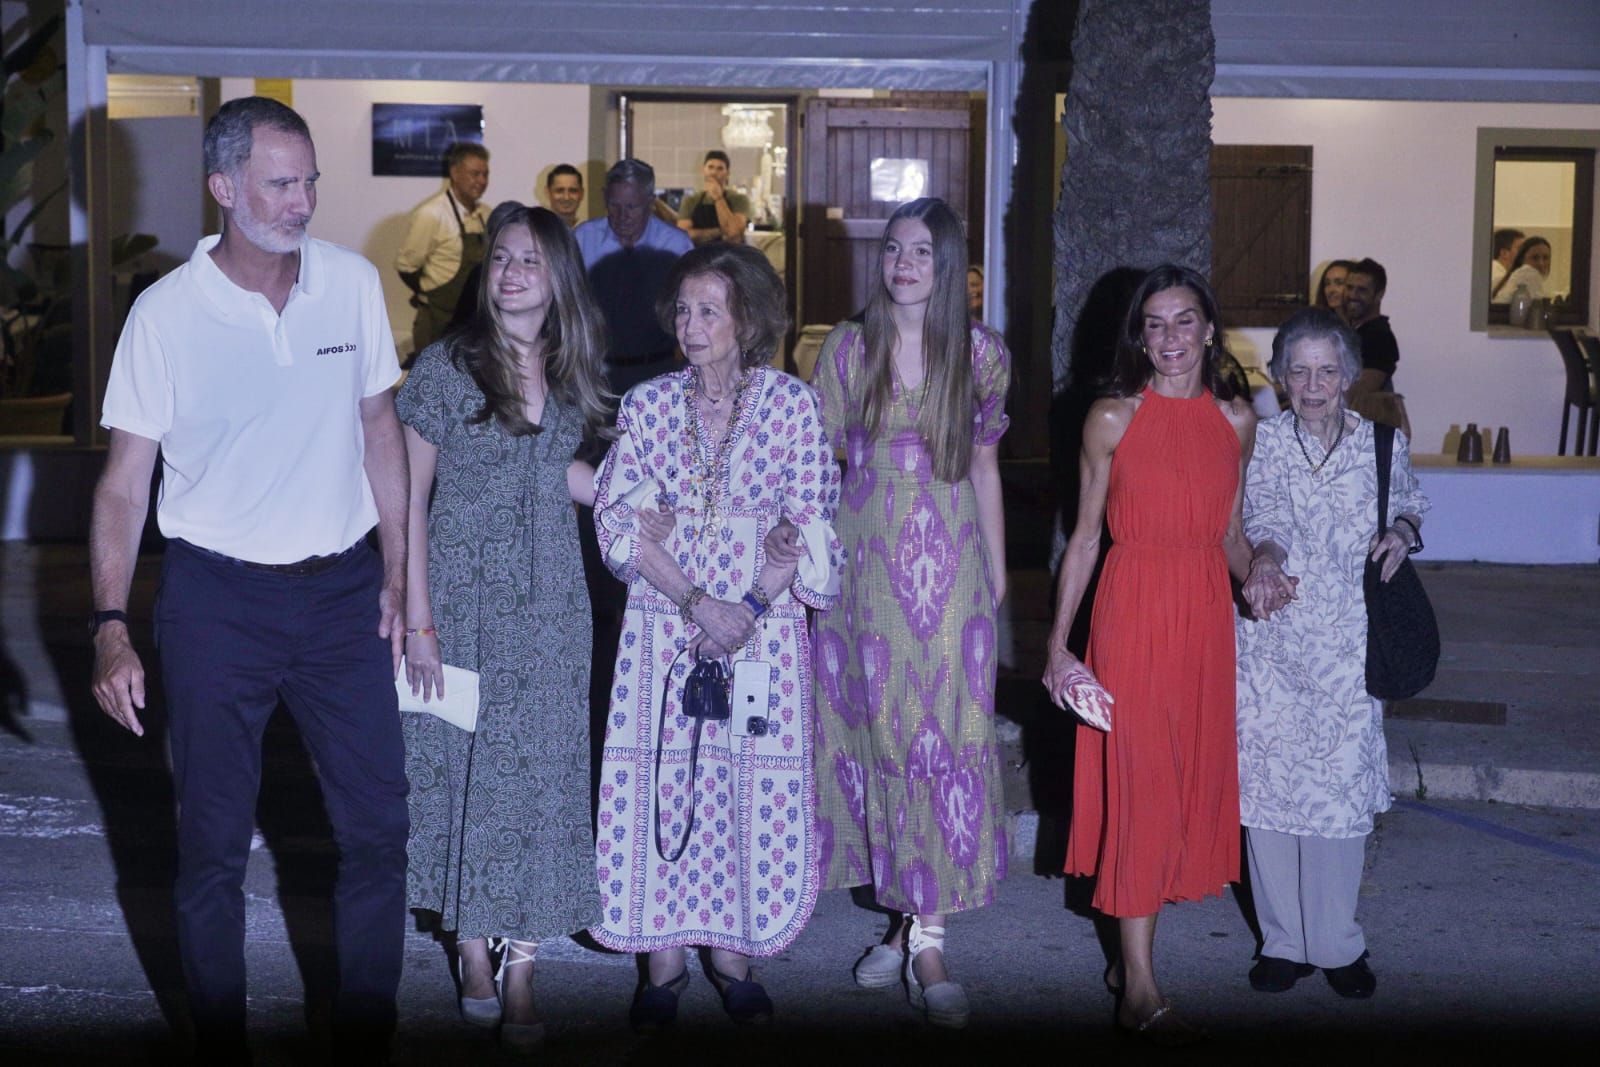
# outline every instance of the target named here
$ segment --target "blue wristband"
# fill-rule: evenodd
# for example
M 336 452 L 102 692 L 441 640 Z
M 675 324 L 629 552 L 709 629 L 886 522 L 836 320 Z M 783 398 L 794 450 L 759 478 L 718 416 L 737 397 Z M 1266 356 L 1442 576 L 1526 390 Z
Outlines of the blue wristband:
M 767 609 L 766 605 L 750 592 L 746 592 L 742 597 L 742 603 L 751 609 L 756 619 L 759 619 Z

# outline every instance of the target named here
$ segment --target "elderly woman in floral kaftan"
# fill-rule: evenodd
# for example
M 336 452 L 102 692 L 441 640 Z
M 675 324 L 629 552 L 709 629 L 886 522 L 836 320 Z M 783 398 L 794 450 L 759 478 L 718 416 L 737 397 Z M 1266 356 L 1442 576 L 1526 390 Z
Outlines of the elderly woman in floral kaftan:
M 1381 562 L 1380 578 L 1389 579 L 1409 552 L 1421 548 L 1420 517 L 1429 507 L 1410 468 L 1407 438 L 1396 431 L 1390 468 L 1390 527 L 1379 531 L 1374 423 L 1345 408 L 1345 392 L 1361 371 L 1358 338 L 1330 310 L 1312 307 L 1287 319 L 1274 340 L 1270 370 L 1289 392 L 1290 410 L 1260 423 L 1246 478 L 1243 523 L 1255 550 L 1243 590 L 1254 617 L 1237 621 L 1239 784 L 1253 896 L 1264 942 L 1249 981 L 1257 991 L 1282 992 L 1319 967 L 1340 996 L 1369 997 L 1376 988 L 1356 910 L 1366 837 L 1390 799 L 1381 705 L 1364 686 L 1367 622 L 1362 575 L 1368 558 Z
M 657 309 L 665 328 L 673 329 L 690 366 L 633 387 L 620 404 L 618 439 L 601 467 L 595 508 L 598 538 L 609 565 L 630 586 L 604 747 L 596 854 L 604 918 L 592 933 L 607 948 L 649 954 L 648 977 L 637 989 L 630 1018 L 641 1031 L 670 1025 L 687 978 L 685 947 L 709 948 L 709 976 L 736 1022 L 770 1018 L 773 1004 L 751 973 L 747 958 L 773 955 L 788 946 L 809 919 L 819 886 L 813 765 L 811 653 L 804 608 L 830 608 L 838 589 L 841 549 L 832 528 L 839 479 L 815 395 L 808 385 L 766 365 L 785 331 L 784 287 L 761 253 L 744 246 L 716 243 L 691 251 L 674 266 Z M 692 720 L 683 713 L 685 678 L 697 657 L 729 657 L 737 710 L 732 720 Z M 658 534 L 657 508 L 672 513 L 672 523 Z M 764 721 L 752 730 L 749 712 L 759 702 Z

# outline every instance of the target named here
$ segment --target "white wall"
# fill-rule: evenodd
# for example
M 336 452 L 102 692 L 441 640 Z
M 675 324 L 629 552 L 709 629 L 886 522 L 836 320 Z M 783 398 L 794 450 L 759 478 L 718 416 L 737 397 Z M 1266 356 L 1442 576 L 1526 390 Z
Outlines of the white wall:
M 393 270 L 393 259 L 405 232 L 407 216 L 415 206 L 441 188 L 441 180 L 418 177 L 374 177 L 371 172 L 371 104 L 378 102 L 431 103 L 478 103 L 484 107 L 485 144 L 491 153 L 491 178 L 485 201 L 492 205 L 508 199 L 545 204 L 543 182 L 549 168 L 559 162 L 573 163 L 589 174 L 590 94 L 587 85 L 361 80 L 295 80 L 292 103 L 311 127 L 320 172 L 318 209 L 311 229 L 315 236 L 358 250 L 379 267 L 397 343 L 408 349 L 413 313 L 407 303 L 407 291 Z M 222 78 L 221 99 L 225 101 L 254 92 L 252 79 Z
M 1478 127 L 1600 128 L 1600 106 L 1215 98 L 1213 140 L 1220 144 L 1292 144 L 1313 146 L 1312 262 L 1370 256 L 1385 265 L 1390 280 L 1382 311 L 1391 317 L 1402 355 L 1394 384 L 1405 396 L 1419 451 L 1439 451 L 1450 423 L 1508 426 L 1514 455 L 1555 454 L 1565 377 L 1557 350 L 1547 337 L 1504 339 L 1468 329 L 1468 276 L 1485 273 L 1487 251 L 1472 247 L 1476 140 Z M 1242 349 L 1270 353 L 1270 330 L 1241 330 Z
M 204 205 L 209 194 L 205 191 L 202 161 L 203 124 L 198 116 L 180 117 L 146 117 L 111 120 L 108 126 L 108 164 L 112 177 L 108 210 L 112 235 L 139 232 L 155 235 L 159 242 L 155 250 L 143 257 L 142 265 L 163 273 L 187 261 L 202 234 Z

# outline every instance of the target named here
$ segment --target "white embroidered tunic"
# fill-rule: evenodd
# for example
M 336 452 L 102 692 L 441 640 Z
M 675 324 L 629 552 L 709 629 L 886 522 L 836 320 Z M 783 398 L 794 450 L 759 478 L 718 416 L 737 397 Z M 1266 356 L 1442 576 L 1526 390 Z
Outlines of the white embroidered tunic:
M 1295 600 L 1262 623 L 1242 617 L 1237 621 L 1238 725 L 1241 820 L 1244 825 L 1297 835 L 1342 838 L 1370 833 L 1375 814 L 1389 809 L 1390 797 L 1381 703 L 1365 692 L 1366 617 L 1362 583 L 1363 567 L 1377 523 L 1377 484 L 1372 422 L 1351 413 L 1347 418 L 1355 424 L 1318 474 L 1311 469 L 1325 454 L 1319 442 L 1302 429 L 1306 457 L 1294 436 L 1292 412 L 1261 421 L 1246 479 L 1243 521 L 1251 544 L 1270 539 L 1288 551 L 1285 573 L 1299 579 Z M 1392 455 L 1389 514 L 1423 514 L 1429 506 L 1410 467 L 1408 441 L 1397 431 Z

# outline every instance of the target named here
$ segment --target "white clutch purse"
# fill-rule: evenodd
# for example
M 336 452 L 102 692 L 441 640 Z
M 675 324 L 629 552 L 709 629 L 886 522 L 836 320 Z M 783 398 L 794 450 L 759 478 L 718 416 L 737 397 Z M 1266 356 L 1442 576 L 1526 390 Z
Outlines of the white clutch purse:
M 395 682 L 400 712 L 432 714 L 467 732 L 475 732 L 479 700 L 479 676 L 477 672 L 447 665 L 443 666 L 444 696 L 435 693 L 426 702 L 420 693 L 414 694 L 408 681 L 406 668 L 404 662 Z

